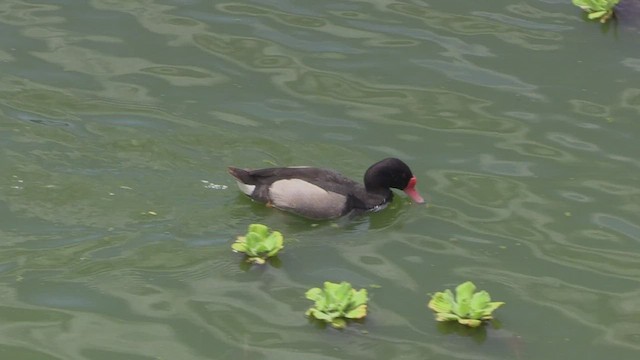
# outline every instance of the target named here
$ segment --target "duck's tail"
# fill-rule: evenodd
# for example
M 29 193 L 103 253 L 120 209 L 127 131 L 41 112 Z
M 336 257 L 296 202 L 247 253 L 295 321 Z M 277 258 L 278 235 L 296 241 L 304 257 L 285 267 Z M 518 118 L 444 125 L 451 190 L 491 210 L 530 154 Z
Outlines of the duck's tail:
M 236 178 L 238 180 L 246 184 L 250 177 L 249 173 L 247 170 L 235 167 L 229 166 L 228 169 L 229 174 Z

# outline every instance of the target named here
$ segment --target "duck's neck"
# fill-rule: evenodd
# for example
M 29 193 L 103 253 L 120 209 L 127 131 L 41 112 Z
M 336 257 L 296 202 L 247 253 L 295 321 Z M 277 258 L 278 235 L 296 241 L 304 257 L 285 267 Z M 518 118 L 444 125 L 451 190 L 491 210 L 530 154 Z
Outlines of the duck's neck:
M 352 207 L 370 210 L 374 208 L 380 208 L 387 205 L 391 200 L 393 198 L 393 194 L 390 189 L 382 189 L 378 187 L 372 190 L 365 188 L 363 192 L 359 192 L 351 199 L 352 203 Z
M 379 186 L 373 186 L 370 184 L 365 184 L 365 189 L 367 193 L 384 199 L 384 202 L 387 202 L 391 200 L 393 196 L 393 192 L 388 188 L 383 187 Z

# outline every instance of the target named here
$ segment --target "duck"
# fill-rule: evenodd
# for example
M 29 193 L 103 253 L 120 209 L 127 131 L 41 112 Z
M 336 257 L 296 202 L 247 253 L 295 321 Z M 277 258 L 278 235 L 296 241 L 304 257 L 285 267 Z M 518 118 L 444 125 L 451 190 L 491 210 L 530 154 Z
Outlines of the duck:
M 416 189 L 417 180 L 407 164 L 396 158 L 386 158 L 371 165 L 364 174 L 364 185 L 352 180 L 333 170 L 306 166 L 276 167 L 250 170 L 231 166 L 227 169 L 237 182 L 239 189 L 253 200 L 281 210 L 314 220 L 323 220 L 340 218 L 348 214 L 380 211 L 385 208 L 393 199 L 391 188 L 402 190 L 416 203 L 425 203 Z

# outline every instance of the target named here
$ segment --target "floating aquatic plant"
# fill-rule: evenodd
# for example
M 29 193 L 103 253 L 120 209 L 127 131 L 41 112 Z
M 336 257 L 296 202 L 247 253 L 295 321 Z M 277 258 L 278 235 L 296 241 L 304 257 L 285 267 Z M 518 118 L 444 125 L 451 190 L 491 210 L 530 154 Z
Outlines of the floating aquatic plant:
M 599 19 L 600 23 L 604 23 L 611 18 L 614 14 L 614 7 L 618 4 L 620 0 L 572 0 L 573 4 L 581 8 L 587 12 L 589 19 Z
M 472 282 L 468 281 L 456 287 L 456 292 L 455 297 L 451 290 L 447 289 L 443 292 L 435 292 L 427 306 L 435 312 L 437 321 L 456 321 L 464 325 L 471 327 L 478 327 L 483 321 L 493 319 L 492 312 L 505 303 L 501 302 L 492 302 L 489 293 L 485 291 L 475 292 L 476 287 Z
M 232 244 L 232 249 L 237 252 L 245 253 L 247 257 L 247 261 L 257 264 L 264 264 L 267 258 L 272 257 L 278 253 L 283 247 L 283 237 L 281 233 L 277 231 L 270 232 L 267 226 L 260 224 L 251 224 L 248 228 L 248 233 L 244 236 L 239 236 L 236 241 Z
M 317 288 L 312 288 L 306 292 L 306 298 L 315 302 L 313 306 L 307 310 L 305 314 L 319 320 L 329 323 L 336 328 L 345 328 L 348 319 L 360 319 L 365 317 L 367 313 L 367 307 L 368 297 L 366 289 L 356 290 L 347 282 L 342 282 L 339 284 L 325 281 L 323 289 Z

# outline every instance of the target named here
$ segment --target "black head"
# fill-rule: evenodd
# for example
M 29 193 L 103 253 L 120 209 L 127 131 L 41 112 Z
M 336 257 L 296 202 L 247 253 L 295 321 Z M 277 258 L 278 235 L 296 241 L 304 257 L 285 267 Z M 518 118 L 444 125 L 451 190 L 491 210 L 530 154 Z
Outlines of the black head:
M 387 158 L 374 164 L 365 172 L 364 181 L 366 190 L 370 192 L 382 193 L 389 192 L 390 187 L 402 190 L 416 202 L 420 203 L 425 202 L 415 189 L 416 180 L 407 164 L 396 158 Z
M 375 190 L 379 188 L 389 189 L 390 188 L 405 189 L 413 175 L 409 167 L 402 161 L 396 158 L 387 158 L 371 165 L 365 173 L 364 180 L 365 188 L 368 190 Z

